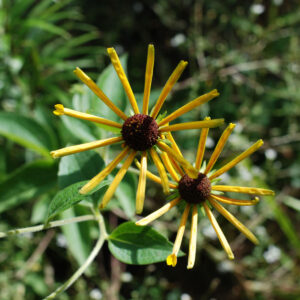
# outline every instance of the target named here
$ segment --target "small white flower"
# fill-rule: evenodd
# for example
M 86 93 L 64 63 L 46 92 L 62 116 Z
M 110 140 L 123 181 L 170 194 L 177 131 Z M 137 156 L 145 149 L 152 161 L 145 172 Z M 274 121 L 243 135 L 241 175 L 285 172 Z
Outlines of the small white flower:
M 271 264 L 279 260 L 281 256 L 281 252 L 280 248 L 277 247 L 273 245 L 269 245 L 267 252 L 266 250 L 263 255 L 267 263 Z
M 208 136 L 206 140 L 206 148 L 213 148 L 215 144 L 214 140 L 210 137 Z
M 121 276 L 122 283 L 123 282 L 131 282 L 133 278 L 132 274 L 128 272 L 124 272 Z
M 262 14 L 265 10 L 265 9 L 264 5 L 260 4 L 253 4 L 250 9 L 253 14 L 257 14 L 258 15 Z
M 277 152 L 273 149 L 270 148 L 266 150 L 265 153 L 266 158 L 270 160 L 275 160 L 277 156 Z
M 184 34 L 180 33 L 176 34 L 172 39 L 171 37 L 170 43 L 172 47 L 176 47 L 181 45 L 182 44 L 186 41 L 186 36 Z
M 92 289 L 89 294 L 90 298 L 94 300 L 98 300 L 102 299 L 102 294 L 100 290 L 96 288 L 94 289 Z
M 58 246 L 62 248 L 67 248 L 67 241 L 64 235 L 62 234 L 58 234 L 56 240 L 57 246 Z
M 192 300 L 192 298 L 189 294 L 185 293 L 183 293 L 180 298 L 180 300 Z

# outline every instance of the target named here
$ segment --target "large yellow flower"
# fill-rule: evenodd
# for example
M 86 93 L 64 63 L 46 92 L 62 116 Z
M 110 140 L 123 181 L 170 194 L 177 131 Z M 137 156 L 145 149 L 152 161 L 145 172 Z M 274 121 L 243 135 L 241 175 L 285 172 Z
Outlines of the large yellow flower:
M 100 205 L 100 208 L 104 208 L 111 198 L 135 157 L 140 150 L 141 154 L 141 168 L 136 199 L 136 213 L 142 213 L 145 195 L 147 163 L 147 152 L 148 150 L 158 170 L 162 183 L 164 192 L 168 194 L 169 190 L 168 178 L 164 167 L 158 155 L 153 146 L 157 144 L 163 133 L 173 131 L 208 127 L 212 128 L 221 125 L 224 119 L 209 120 L 183 123 L 179 124 L 168 125 L 168 123 L 174 120 L 183 114 L 208 101 L 219 95 L 216 89 L 195 99 L 159 121 L 156 119 L 164 102 L 170 91 L 179 78 L 186 66 L 188 62 L 181 61 L 168 79 L 150 114 L 148 114 L 148 107 L 153 73 L 154 61 L 154 46 L 149 44 L 145 76 L 144 95 L 143 99 L 142 112 L 140 113 L 136 100 L 126 75 L 123 69 L 116 51 L 112 48 L 107 49 L 109 56 L 117 74 L 123 86 L 134 112 L 134 116 L 128 116 L 116 106 L 113 103 L 95 83 L 92 79 L 85 74 L 81 69 L 77 68 L 74 72 L 82 82 L 86 84 L 108 107 L 122 119 L 122 123 L 111 121 L 104 118 L 66 108 L 61 104 L 55 105 L 54 115 L 65 115 L 85 120 L 102 124 L 120 129 L 121 135 L 114 137 L 59 149 L 51 152 L 52 157 L 56 158 L 121 142 L 125 146 L 121 152 L 104 169 L 81 188 L 80 193 L 85 194 L 92 190 L 127 156 L 123 164 L 106 192 Z
M 206 214 L 230 260 L 234 258 L 232 251 L 220 227 L 211 211 L 210 207 L 213 207 L 247 237 L 251 241 L 257 245 L 258 239 L 240 222 L 228 211 L 219 203 L 238 205 L 255 205 L 259 200 L 258 196 L 251 200 L 242 200 L 229 198 L 219 194 L 225 192 L 241 193 L 253 195 L 274 195 L 273 191 L 266 189 L 259 188 L 219 185 L 215 185 L 216 181 L 215 179 L 233 167 L 241 161 L 250 155 L 263 145 L 263 141 L 259 140 L 248 149 L 216 171 L 211 171 L 220 154 L 228 138 L 235 126 L 234 124 L 230 124 L 225 130 L 219 140 L 207 164 L 201 167 L 203 159 L 208 128 L 202 129 L 199 141 L 195 164 L 195 167 L 185 160 L 171 134 L 167 133 L 166 137 L 172 142 L 172 149 L 162 140 L 157 143 L 160 148 L 163 152 L 164 157 L 163 161 L 168 171 L 176 184 L 169 183 L 170 188 L 176 189 L 179 196 L 148 216 L 135 223 L 138 225 L 146 225 L 164 214 L 182 201 L 185 201 L 185 208 L 180 223 L 172 253 L 167 257 L 167 264 L 174 267 L 177 262 L 177 257 L 181 244 L 190 209 L 192 208 L 192 215 L 188 262 L 187 268 L 190 269 L 194 266 L 196 251 L 197 228 L 198 218 L 198 206 L 203 206 Z M 148 177 L 161 184 L 161 179 L 148 171 L 147 173 Z

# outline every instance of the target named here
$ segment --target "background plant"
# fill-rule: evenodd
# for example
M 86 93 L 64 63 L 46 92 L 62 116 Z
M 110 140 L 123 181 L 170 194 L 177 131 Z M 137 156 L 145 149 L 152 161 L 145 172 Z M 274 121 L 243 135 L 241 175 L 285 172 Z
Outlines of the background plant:
M 196 96 L 216 87 L 222 95 L 216 100 L 180 120 L 188 121 L 205 117 L 223 117 L 228 121 L 238 122 L 237 129 L 224 153 L 223 161 L 244 149 L 252 141 L 263 137 L 266 148 L 230 174 L 230 182 L 273 188 L 278 195 L 274 200 L 265 198 L 256 208 L 243 210 L 241 214 L 259 237 L 262 244 L 253 249 L 225 220 L 222 224 L 237 255 L 236 261 L 232 264 L 225 260 L 203 217 L 200 221 L 198 260 L 193 271 L 186 272 L 184 257 L 175 270 L 167 268 L 164 263 L 151 265 L 147 267 L 124 265 L 110 255 L 106 244 L 98 257 L 85 274 L 61 298 L 89 299 L 94 297 L 99 289 L 107 298 L 142 299 L 153 297 L 160 299 L 178 299 L 184 292 L 197 299 L 200 292 L 203 299 L 211 297 L 236 299 L 293 298 L 299 297 L 299 242 L 299 121 L 299 50 L 300 12 L 297 1 L 263 1 L 258 3 L 230 1 L 158 1 L 154 4 L 144 1 L 100 1 L 35 1 L 31 0 L 9 1 L 2 0 L 0 14 L 0 93 L 1 97 L 0 128 L 1 138 L 0 157 L 0 191 L 1 231 L 43 223 L 47 217 L 47 209 L 59 191 L 71 184 L 88 179 L 107 161 L 112 157 L 113 147 L 99 155 L 93 152 L 83 157 L 60 161 L 59 166 L 49 158 L 49 151 L 68 144 L 89 141 L 110 134 L 99 128 L 65 118 L 59 122 L 51 113 L 53 104 L 60 102 L 79 110 L 103 114 L 103 107 L 73 76 L 72 70 L 77 66 L 87 70 L 111 98 L 126 109 L 127 102 L 120 84 L 110 67 L 103 69 L 108 63 L 102 46 L 119 46 L 119 51 L 128 52 L 128 73 L 134 92 L 142 92 L 146 44 L 153 42 L 158 50 L 154 73 L 154 97 L 180 58 L 188 58 L 189 66 L 175 92 L 165 104 L 170 112 Z M 70 277 L 89 254 L 98 234 L 96 222 L 91 221 L 62 227 L 62 232 L 58 229 L 50 229 L 45 233 L 1 239 L 0 250 L 1 271 L 0 280 L 0 299 L 38 299 L 48 294 Z M 117 192 L 115 201 L 104 215 L 109 232 L 125 220 L 132 219 L 136 175 L 130 174 Z M 186 135 L 177 134 L 176 139 L 192 162 L 199 132 L 191 131 Z M 160 188 L 149 182 L 147 214 L 164 203 Z M 94 200 L 86 200 L 62 213 L 55 219 L 71 218 L 90 213 L 90 204 Z M 175 235 L 177 224 L 163 220 L 154 226 L 166 236 Z M 220 132 L 216 130 L 210 142 L 214 143 Z M 180 214 L 175 212 L 167 217 L 176 219 Z

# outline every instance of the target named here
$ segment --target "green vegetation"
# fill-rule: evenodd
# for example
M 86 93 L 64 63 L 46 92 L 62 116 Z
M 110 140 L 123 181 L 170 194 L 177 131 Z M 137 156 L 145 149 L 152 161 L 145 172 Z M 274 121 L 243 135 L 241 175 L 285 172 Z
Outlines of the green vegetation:
M 0 240 L 0 299 L 40 299 L 47 296 L 67 280 L 84 263 L 96 243 L 101 244 L 96 221 L 101 222 L 90 213 L 101 199 L 105 190 L 112 180 L 109 176 L 92 196 L 76 195 L 76 190 L 101 170 L 117 153 L 114 146 L 52 160 L 50 151 L 67 145 L 87 142 L 112 136 L 107 128 L 64 116 L 60 118 L 52 114 L 54 104 L 61 103 L 70 108 L 115 120 L 116 116 L 90 91 L 78 81 L 72 71 L 78 66 L 91 76 L 120 109 L 130 113 L 129 102 L 106 54 L 106 47 L 115 47 L 120 54 L 138 103 L 142 102 L 147 45 L 153 42 L 157 51 L 150 105 L 156 100 L 161 88 L 180 59 L 189 60 L 189 65 L 162 108 L 171 112 L 198 96 L 216 88 L 220 93 L 219 97 L 181 117 L 180 122 L 201 120 L 208 115 L 212 118 L 222 118 L 237 125 L 217 164 L 221 166 L 261 137 L 265 141 L 262 149 L 233 169 L 224 180 L 226 184 L 267 188 L 276 191 L 276 197 L 262 197 L 259 203 L 252 207 L 230 207 L 230 211 L 252 230 L 261 242 L 255 247 L 222 217 L 217 218 L 236 256 L 235 261 L 229 261 L 211 231 L 207 218 L 200 215 L 196 264 L 192 270 L 186 270 L 187 256 L 179 257 L 176 268 L 167 267 L 165 262 L 144 266 L 130 265 L 138 261 L 142 264 L 162 261 L 172 247 L 168 240 L 174 241 L 182 211 L 174 209 L 152 225 L 141 244 L 145 245 L 148 236 L 159 244 L 166 253 L 141 252 L 137 258 L 129 255 L 136 251 L 123 253 L 121 244 L 128 241 L 127 233 L 137 229 L 130 221 L 134 221 L 135 197 L 138 178 L 136 168 L 132 167 L 118 188 L 112 201 L 103 213 L 109 237 L 96 259 L 71 288 L 57 299 L 95 299 L 99 289 L 105 299 L 179 299 L 185 293 L 193 299 L 298 299 L 300 295 L 299 263 L 300 253 L 300 154 L 299 150 L 300 134 L 300 10 L 298 1 L 273 0 L 256 3 L 226 0 L 220 1 L 153 1 L 13 0 L 1 0 L 0 8 L 0 232 L 42 224 L 49 230 L 30 234 L 8 236 Z M 200 130 L 173 133 L 188 160 L 194 161 Z M 166 203 L 161 187 L 148 180 L 143 217 Z M 209 157 L 223 128 L 210 130 L 205 160 Z M 56 228 L 58 220 L 82 217 L 87 216 L 80 222 Z M 187 253 L 190 223 L 181 250 Z M 112 257 L 111 252 L 119 259 L 130 264 L 124 264 Z M 139 240 L 133 236 L 132 243 Z

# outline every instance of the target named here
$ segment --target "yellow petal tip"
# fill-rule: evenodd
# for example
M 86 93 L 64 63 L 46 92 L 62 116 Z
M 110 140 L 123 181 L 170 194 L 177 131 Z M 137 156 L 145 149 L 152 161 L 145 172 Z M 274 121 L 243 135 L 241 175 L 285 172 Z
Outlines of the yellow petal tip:
M 174 254 L 172 254 L 168 256 L 166 260 L 167 265 L 174 267 L 176 266 L 177 262 L 177 256 Z
M 233 253 L 229 254 L 228 253 L 228 257 L 230 260 L 234 260 L 235 257 L 234 257 Z
M 60 115 L 64 115 L 64 106 L 61 104 L 57 104 L 53 107 L 55 107 L 55 110 L 53 112 L 54 114 L 59 116 Z
M 57 154 L 56 156 L 56 151 L 51 151 L 50 154 L 52 157 L 53 158 L 58 158 Z
M 215 89 L 211 91 L 211 94 L 216 97 L 220 95 L 220 94 L 217 89 Z
M 114 53 L 115 51 L 116 50 L 112 47 L 108 48 L 107 49 L 107 53 L 110 54 Z
M 229 126 L 230 130 L 231 129 L 235 128 L 236 124 L 232 123 L 230 123 Z

